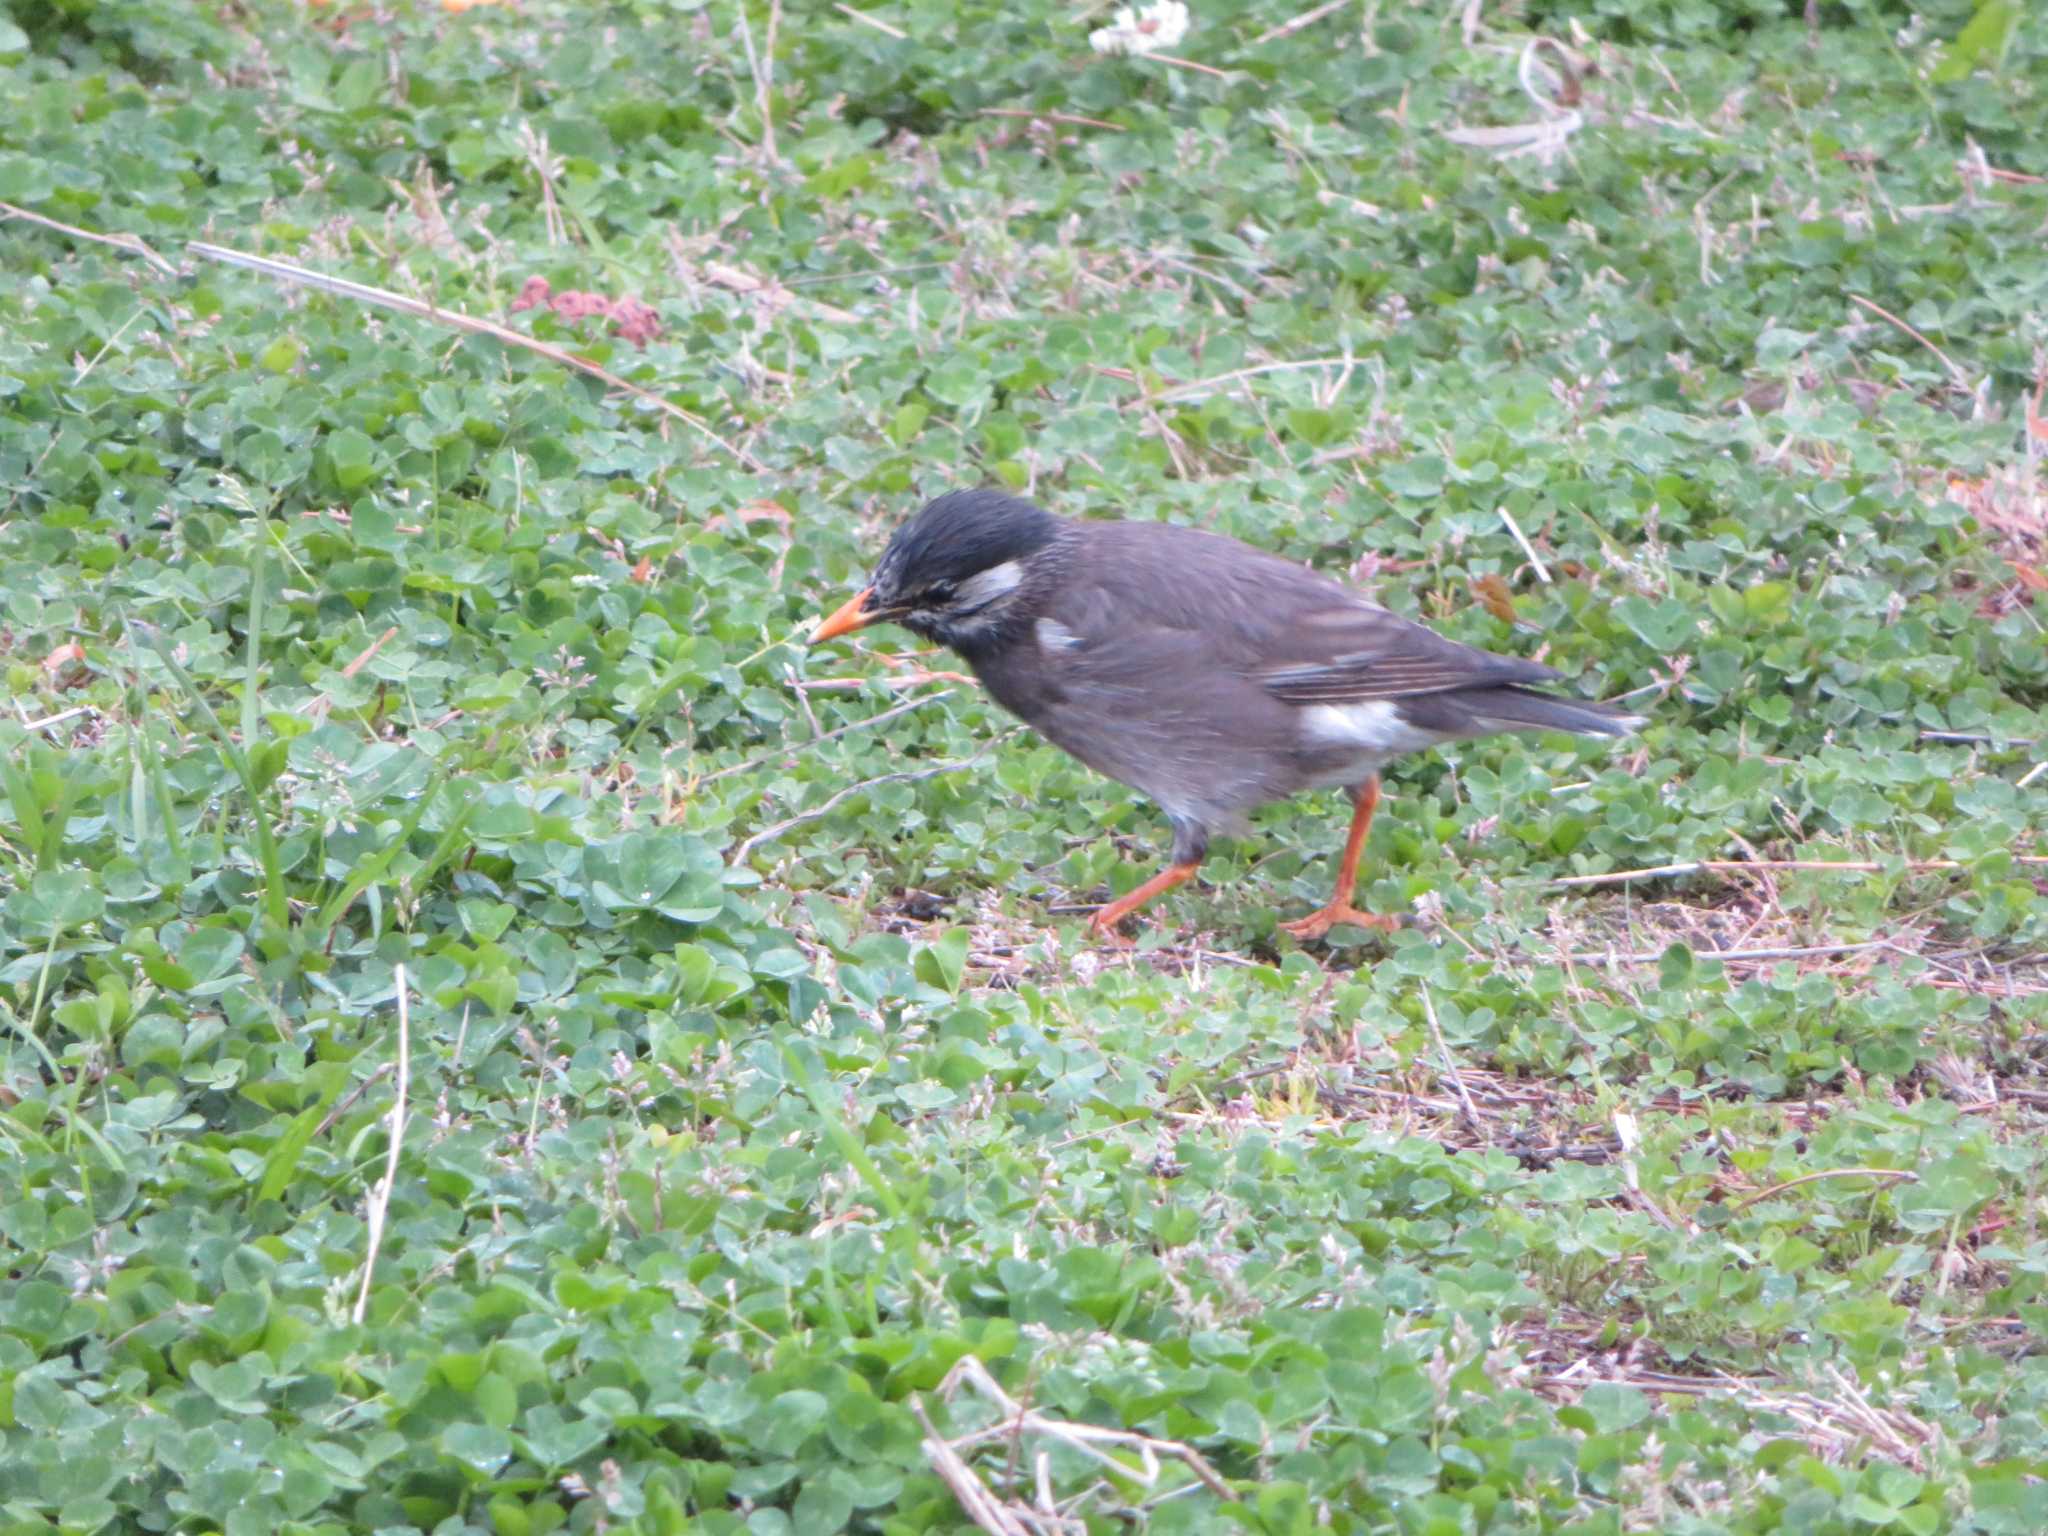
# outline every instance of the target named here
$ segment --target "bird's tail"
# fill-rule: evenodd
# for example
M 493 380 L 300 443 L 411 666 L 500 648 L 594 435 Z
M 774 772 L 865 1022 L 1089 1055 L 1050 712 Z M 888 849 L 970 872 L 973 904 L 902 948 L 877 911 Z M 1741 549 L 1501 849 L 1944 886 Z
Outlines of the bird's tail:
M 1647 716 L 1630 713 L 1611 705 L 1567 698 L 1515 686 L 1460 692 L 1460 702 L 1496 730 L 1551 730 L 1589 735 L 1626 736 L 1647 722 Z

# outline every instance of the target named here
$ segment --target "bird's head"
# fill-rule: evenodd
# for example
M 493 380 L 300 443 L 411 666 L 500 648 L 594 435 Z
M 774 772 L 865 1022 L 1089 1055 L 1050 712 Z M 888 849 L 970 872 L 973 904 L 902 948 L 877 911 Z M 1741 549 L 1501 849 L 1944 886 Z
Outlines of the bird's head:
M 875 569 L 870 584 L 817 624 L 809 640 L 813 645 L 879 623 L 892 622 L 958 651 L 971 652 L 999 632 L 1005 616 L 1030 584 L 1035 566 L 1059 539 L 1062 521 L 1027 501 L 989 489 L 951 492 L 930 502 L 895 533 Z

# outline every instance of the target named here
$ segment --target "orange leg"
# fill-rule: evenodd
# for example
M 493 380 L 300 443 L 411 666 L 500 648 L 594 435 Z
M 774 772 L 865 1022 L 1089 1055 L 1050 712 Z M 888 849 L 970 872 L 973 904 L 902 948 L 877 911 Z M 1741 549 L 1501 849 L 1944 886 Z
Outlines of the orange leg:
M 1401 926 L 1397 918 L 1363 912 L 1351 905 L 1357 872 L 1379 798 L 1379 780 L 1375 774 L 1359 790 L 1333 896 L 1325 906 L 1300 919 L 1279 923 L 1279 927 L 1300 939 L 1322 938 L 1332 926 L 1340 923 L 1391 932 Z
M 1125 942 L 1115 932 L 1116 926 L 1125 917 L 1138 910 L 1158 895 L 1177 887 L 1193 877 L 1199 867 L 1197 861 L 1171 865 L 1132 891 L 1099 909 L 1089 920 L 1090 934 L 1098 940 L 1121 944 Z

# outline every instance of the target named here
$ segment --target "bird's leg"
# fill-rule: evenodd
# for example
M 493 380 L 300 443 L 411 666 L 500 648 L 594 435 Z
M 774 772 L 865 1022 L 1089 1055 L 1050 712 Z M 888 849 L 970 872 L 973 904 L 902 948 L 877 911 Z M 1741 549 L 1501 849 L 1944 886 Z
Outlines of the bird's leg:
M 1379 780 L 1376 773 L 1357 789 L 1352 821 L 1340 865 L 1335 891 L 1330 901 L 1323 907 L 1302 918 L 1277 924 L 1280 928 L 1303 940 L 1323 937 L 1333 925 L 1341 923 L 1389 932 L 1401 926 L 1397 918 L 1363 912 L 1351 905 L 1357 872 L 1379 798 Z
M 1127 943 L 1116 932 L 1116 925 L 1157 896 L 1186 882 L 1196 873 L 1200 863 L 1198 859 L 1173 864 L 1130 892 L 1100 908 L 1089 920 L 1090 933 L 1096 940 L 1117 944 Z

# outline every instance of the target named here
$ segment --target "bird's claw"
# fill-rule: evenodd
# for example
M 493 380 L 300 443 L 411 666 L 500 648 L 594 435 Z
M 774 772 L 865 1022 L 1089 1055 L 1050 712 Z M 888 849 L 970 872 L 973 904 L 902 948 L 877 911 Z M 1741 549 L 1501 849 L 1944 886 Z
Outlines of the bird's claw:
M 1104 922 L 1092 917 L 1087 924 L 1088 936 L 1091 942 L 1101 947 L 1117 950 L 1128 950 L 1135 947 L 1135 941 L 1125 936 L 1117 926 L 1120 919 Z
M 1279 922 L 1276 926 L 1301 941 L 1323 938 L 1334 925 L 1346 924 L 1370 930 L 1389 932 L 1398 930 L 1402 925 L 1400 918 L 1364 912 L 1348 904 L 1333 903 L 1298 919 Z

